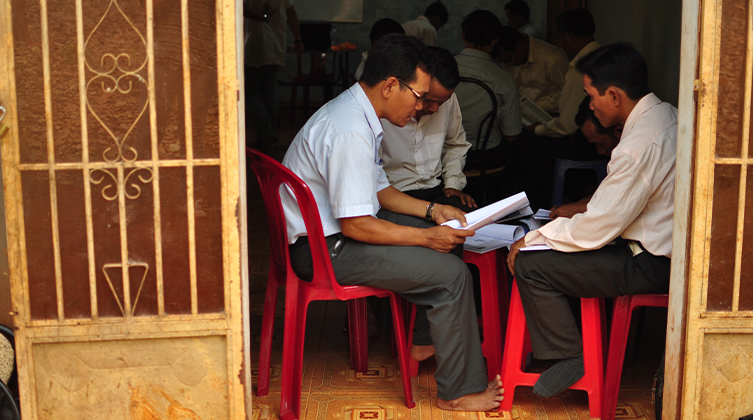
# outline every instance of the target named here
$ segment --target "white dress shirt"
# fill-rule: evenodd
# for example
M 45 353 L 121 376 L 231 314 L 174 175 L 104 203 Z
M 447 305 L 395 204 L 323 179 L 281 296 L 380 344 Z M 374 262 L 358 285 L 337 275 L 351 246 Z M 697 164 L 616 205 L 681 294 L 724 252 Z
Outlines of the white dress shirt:
M 525 25 L 519 28 L 518 31 L 522 33 L 526 34 L 539 39 L 543 39 L 543 38 L 538 30 L 533 24 L 534 23 L 530 22 Z
M 293 140 L 282 162 L 287 167 L 302 179 L 311 189 L 318 208 L 325 237 L 342 231 L 338 219 L 348 217 L 375 216 L 380 207 L 376 192 L 390 186 L 380 162 L 378 151 L 383 135 L 381 123 L 371 103 L 360 85 L 357 83 L 320 108 L 307 122 Z M 299 236 L 306 236 L 306 229 L 295 199 L 288 189 L 284 189 L 281 193 L 289 244 L 294 243 Z
M 558 251 L 574 252 L 599 249 L 618 237 L 640 242 L 647 251 L 654 255 L 670 257 L 672 250 L 672 237 L 675 167 L 677 140 L 677 109 L 669 103 L 662 102 L 651 92 L 640 100 L 627 118 L 620 142 L 613 151 L 608 166 L 608 175 L 599 186 L 587 206 L 586 212 L 575 215 L 571 218 L 557 218 L 536 231 L 529 232 L 525 238 L 526 245 L 545 244 Z
M 439 176 L 443 177 L 445 188 L 453 188 L 462 191 L 466 184 L 466 178 L 462 171 L 465 163 L 466 154 L 471 145 L 467 142 L 457 99 L 454 93 L 434 114 L 421 117 L 418 121 L 414 118 L 403 127 L 398 127 L 383 119 L 384 138 L 381 143 L 381 156 L 384 170 L 392 186 L 402 191 L 408 191 L 430 189 L 440 184 Z
M 565 82 L 559 102 L 559 117 L 553 119 L 546 124 L 537 126 L 535 130 L 535 134 L 540 136 L 555 137 L 561 137 L 572 134 L 578 129 L 575 118 L 580 104 L 586 96 L 583 83 L 583 75 L 576 69 L 576 63 L 584 56 L 600 47 L 599 42 L 593 41 L 585 46 L 570 62 L 569 67 L 565 76 Z
M 264 4 L 269 1 L 273 11 L 265 22 L 249 19 L 244 19 L 245 27 L 245 65 L 255 67 L 270 65 L 284 66 L 286 49 L 286 26 L 287 19 L 286 10 L 293 5 L 293 0 L 248 0 L 248 5 L 252 10 L 259 11 L 263 10 Z
M 406 35 L 415 37 L 422 41 L 426 46 L 436 46 L 437 38 L 437 33 L 436 29 L 425 16 L 421 15 L 414 20 L 403 23 L 402 25 L 406 33 Z
M 568 70 L 569 61 L 566 53 L 561 49 L 544 41 L 536 39 L 532 36 L 525 35 L 529 40 L 529 49 L 527 61 L 523 64 L 518 66 L 507 66 L 503 68 L 512 75 L 516 83 L 520 95 L 528 97 L 544 110 L 551 114 L 558 114 L 560 97 L 565 84 L 565 76 Z
M 502 142 L 502 135 L 509 136 L 517 136 L 522 130 L 522 122 L 520 110 L 520 99 L 515 82 L 510 74 L 500 68 L 487 53 L 471 48 L 465 48 L 455 57 L 459 67 L 460 76 L 478 79 L 487 84 L 495 94 L 498 104 L 498 112 L 490 138 L 487 145 L 487 150 L 497 146 Z M 463 126 L 466 132 L 467 139 L 475 148 L 478 138 L 479 128 L 483 118 L 491 111 L 490 96 L 480 87 L 471 83 L 461 83 L 455 90 L 463 115 Z

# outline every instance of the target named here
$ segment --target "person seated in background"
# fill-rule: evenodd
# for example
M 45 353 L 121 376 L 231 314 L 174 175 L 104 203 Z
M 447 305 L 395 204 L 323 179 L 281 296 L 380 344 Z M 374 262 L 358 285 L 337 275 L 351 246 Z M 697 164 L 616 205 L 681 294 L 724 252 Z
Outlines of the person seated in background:
M 565 77 L 565 81 L 559 103 L 559 116 L 544 124 L 536 124 L 525 129 L 538 135 L 555 138 L 561 138 L 573 134 L 578 128 L 574 121 L 574 117 L 578 110 L 578 106 L 585 96 L 582 75 L 576 67 L 576 63 L 584 56 L 600 47 L 599 43 L 594 39 L 595 23 L 590 12 L 584 8 L 566 10 L 556 17 L 556 26 L 560 36 L 560 46 L 571 60 Z
M 675 167 L 677 144 L 677 109 L 649 91 L 647 65 L 643 57 L 629 44 L 614 44 L 597 49 L 577 63 L 594 113 L 603 126 L 623 125 L 623 132 L 619 143 L 612 151 L 608 174 L 597 189 L 584 212 L 569 217 L 559 217 L 513 244 L 507 258 L 510 269 L 515 274 L 535 358 L 557 360 L 541 375 L 532 390 L 536 396 L 549 397 L 566 390 L 584 375 L 583 346 L 580 333 L 568 302 L 568 297 L 613 297 L 625 295 L 667 293 L 669 287 L 672 243 Z M 519 253 L 521 246 L 546 245 L 552 250 Z
M 504 65 L 504 69 L 510 73 L 515 81 L 520 95 L 529 98 L 541 108 L 550 114 L 554 115 L 559 113 L 559 102 L 565 82 L 565 75 L 568 70 L 569 59 L 563 50 L 555 46 L 526 34 L 521 33 L 509 26 L 503 26 L 500 30 L 499 39 L 492 54 L 493 58 Z
M 415 198 L 432 202 L 451 205 L 467 212 L 478 206 L 471 196 L 461 192 L 467 183 L 463 170 L 467 151 L 471 145 L 467 142 L 462 123 L 461 112 L 454 91 L 459 83 L 458 66 L 453 56 L 448 50 L 437 47 L 429 47 L 435 61 L 436 68 L 421 110 L 417 110 L 415 116 L 403 127 L 396 126 L 383 118 L 384 138 L 381 144 L 380 154 L 385 172 L 391 185 L 395 188 Z
M 416 38 L 397 34 L 388 34 L 372 49 L 360 81 L 320 108 L 307 122 L 293 140 L 282 163 L 305 182 L 312 191 L 320 217 L 336 280 L 339 284 L 370 286 L 393 291 L 418 307 L 411 356 L 416 360 L 423 360 L 436 353 L 437 406 L 442 409 L 465 411 L 487 411 L 499 407 L 504 391 L 498 375 L 489 384 L 483 356 L 474 305 L 471 273 L 458 255 L 448 254 L 475 232 L 438 225 L 453 218 L 465 224 L 463 212 L 453 207 L 413 198 L 390 186 L 377 153 L 384 135 L 380 117 L 397 126 L 404 126 L 423 106 L 423 100 L 429 91 L 434 61 L 427 47 Z M 284 187 L 281 192 L 292 268 L 301 279 L 312 279 L 314 269 L 306 228 L 294 195 Z
M 371 46 L 368 51 L 363 52 L 361 61 L 358 66 L 354 75 L 355 79 L 359 80 L 363 72 L 365 63 L 368 57 L 368 53 L 381 38 L 386 35 L 392 33 L 405 34 L 405 31 L 401 25 L 395 20 L 388 18 L 384 18 L 375 22 L 371 29 L 369 36 L 371 44 Z
M 524 0 L 511 0 L 504 7 L 509 26 L 521 33 L 526 34 L 539 39 L 544 39 L 530 20 L 530 8 Z
M 487 85 L 493 92 L 497 103 L 497 115 L 485 150 L 480 150 L 486 125 L 482 128 L 482 122 L 492 109 L 489 96 L 481 87 L 471 83 L 460 84 L 455 92 L 462 112 L 463 124 L 468 141 L 473 145 L 467 156 L 466 169 L 493 168 L 504 165 L 509 142 L 514 142 L 522 130 L 519 93 L 512 76 L 492 61 L 491 54 L 497 42 L 501 24 L 499 20 L 492 12 L 485 10 L 476 10 L 465 17 L 461 25 L 463 40 L 466 46 L 455 58 L 458 64 L 460 76 L 478 79 Z
M 595 145 L 597 153 L 610 159 L 612 151 L 619 143 L 622 132 L 622 126 L 619 124 L 606 128 L 599 122 L 590 106 L 591 98 L 587 95 L 582 102 L 576 115 L 575 120 L 582 134 L 590 144 Z M 551 208 L 550 216 L 554 219 L 558 217 L 571 217 L 576 214 L 585 212 L 592 195 L 591 193 L 577 201 L 572 203 L 564 204 Z
M 428 46 L 436 46 L 437 42 L 437 31 L 446 24 L 449 18 L 449 12 L 445 5 L 440 1 L 436 1 L 428 6 L 423 15 L 419 16 L 414 20 L 403 23 L 403 27 L 406 35 L 416 37 Z

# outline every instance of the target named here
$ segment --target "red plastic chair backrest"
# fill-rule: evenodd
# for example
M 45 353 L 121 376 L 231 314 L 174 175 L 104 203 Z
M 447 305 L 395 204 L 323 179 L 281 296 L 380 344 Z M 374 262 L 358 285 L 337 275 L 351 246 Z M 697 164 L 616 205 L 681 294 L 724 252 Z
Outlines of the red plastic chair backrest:
M 344 288 L 336 282 L 324 236 L 320 217 L 313 194 L 307 185 L 296 175 L 280 163 L 255 149 L 246 148 L 247 160 L 254 172 L 259 183 L 269 222 L 271 253 L 273 258 L 286 269 L 289 279 L 294 278 L 301 281 L 294 273 L 289 261 L 289 253 L 287 241 L 286 222 L 280 195 L 281 185 L 286 185 L 293 191 L 305 224 L 311 250 L 314 272 L 314 276 L 311 285 L 318 287 L 334 289 L 336 296 L 341 299 L 346 300 Z

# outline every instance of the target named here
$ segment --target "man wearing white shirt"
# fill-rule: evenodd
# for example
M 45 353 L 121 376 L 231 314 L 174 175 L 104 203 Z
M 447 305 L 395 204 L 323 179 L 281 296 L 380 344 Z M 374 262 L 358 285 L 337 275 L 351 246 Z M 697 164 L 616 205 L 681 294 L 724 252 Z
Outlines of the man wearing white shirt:
M 530 8 L 524 0 L 511 0 L 504 7 L 508 22 L 511 27 L 517 30 L 521 33 L 529 35 L 538 39 L 544 39 L 530 20 Z
M 582 297 L 611 297 L 631 294 L 664 293 L 668 292 L 672 243 L 673 203 L 677 131 L 677 109 L 670 104 L 661 102 L 648 88 L 646 62 L 630 44 L 616 44 L 603 47 L 591 53 L 578 63 L 578 69 L 582 72 L 586 91 L 591 98 L 591 107 L 603 126 L 624 125 L 620 142 L 612 151 L 607 175 L 590 200 L 584 213 L 558 218 L 514 244 L 508 256 L 508 264 L 516 276 L 531 338 L 534 358 L 559 360 L 550 369 L 543 373 L 534 387 L 534 393 L 547 398 L 566 389 L 584 375 L 581 338 L 567 301 L 567 296 Z M 519 252 L 521 247 L 540 244 L 550 247 L 551 251 Z
M 500 30 L 499 39 L 492 57 L 505 64 L 504 69 L 510 73 L 515 81 L 520 95 L 529 98 L 541 108 L 550 114 L 554 115 L 559 113 L 559 102 L 565 82 L 565 75 L 568 70 L 568 57 L 562 49 L 526 34 L 522 34 L 508 26 L 503 26 Z
M 245 49 L 244 53 L 246 90 L 246 121 L 252 122 L 257 132 L 257 149 L 277 142 L 277 121 L 279 109 L 277 78 L 279 71 L 285 64 L 286 42 L 286 21 L 294 37 L 292 51 L 301 52 L 304 48 L 301 38 L 298 17 L 292 0 L 248 0 L 244 2 L 245 33 Z
M 497 115 L 485 150 L 481 150 L 481 126 L 492 109 L 489 94 L 474 84 L 468 83 L 458 86 L 456 93 L 463 115 L 463 124 L 468 140 L 473 145 L 468 154 L 466 169 L 495 168 L 504 165 L 509 143 L 515 141 L 522 130 L 522 123 L 518 90 L 512 77 L 493 62 L 490 55 L 496 45 L 501 24 L 496 16 L 488 10 L 476 10 L 465 17 L 461 26 L 463 39 L 466 46 L 456 57 L 461 77 L 471 77 L 483 82 L 493 91 L 497 106 Z
M 453 219 L 465 220 L 462 212 L 456 208 L 413 198 L 390 186 L 381 165 L 378 151 L 383 135 L 380 117 L 398 126 L 405 125 L 423 105 L 433 71 L 432 58 L 425 45 L 415 38 L 390 33 L 372 49 L 360 81 L 318 110 L 297 134 L 282 162 L 308 185 L 314 195 L 336 278 L 340 284 L 370 286 L 395 291 L 424 311 L 429 325 L 416 325 L 415 334 L 427 342 L 411 349 L 411 356 L 420 361 L 436 352 L 437 406 L 445 410 L 486 411 L 499 407 L 503 391 L 498 377 L 488 384 L 475 313 L 471 274 L 461 259 L 448 253 L 474 232 L 434 225 Z M 302 279 L 311 278 L 313 270 L 306 229 L 293 196 L 285 189 L 282 195 L 292 267 Z
M 436 46 L 437 42 L 437 30 L 444 26 L 447 22 L 449 18 L 449 13 L 445 5 L 440 1 L 436 1 L 428 6 L 423 15 L 419 16 L 414 20 L 403 23 L 406 35 L 413 36 L 420 40 L 428 46 Z
M 452 54 L 443 48 L 429 47 L 435 59 L 435 72 L 421 110 L 416 111 L 416 115 L 403 127 L 396 126 L 383 118 L 384 138 L 381 144 L 381 155 L 384 169 L 392 186 L 412 197 L 443 204 L 448 204 L 466 211 L 470 211 L 477 206 L 473 198 L 462 192 L 466 184 L 466 180 L 463 169 L 467 152 L 471 145 L 466 141 L 460 109 L 454 91 L 459 82 L 458 66 Z

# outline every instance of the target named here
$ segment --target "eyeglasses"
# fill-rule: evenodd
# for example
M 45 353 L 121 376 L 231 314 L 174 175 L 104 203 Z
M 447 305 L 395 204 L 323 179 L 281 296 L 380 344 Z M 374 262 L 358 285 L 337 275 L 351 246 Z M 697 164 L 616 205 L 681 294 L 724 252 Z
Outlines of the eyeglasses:
M 399 78 L 396 77 L 399 83 L 400 83 L 411 91 L 415 96 L 418 102 L 419 101 L 424 101 L 425 99 L 425 95 L 420 94 L 405 82 Z

